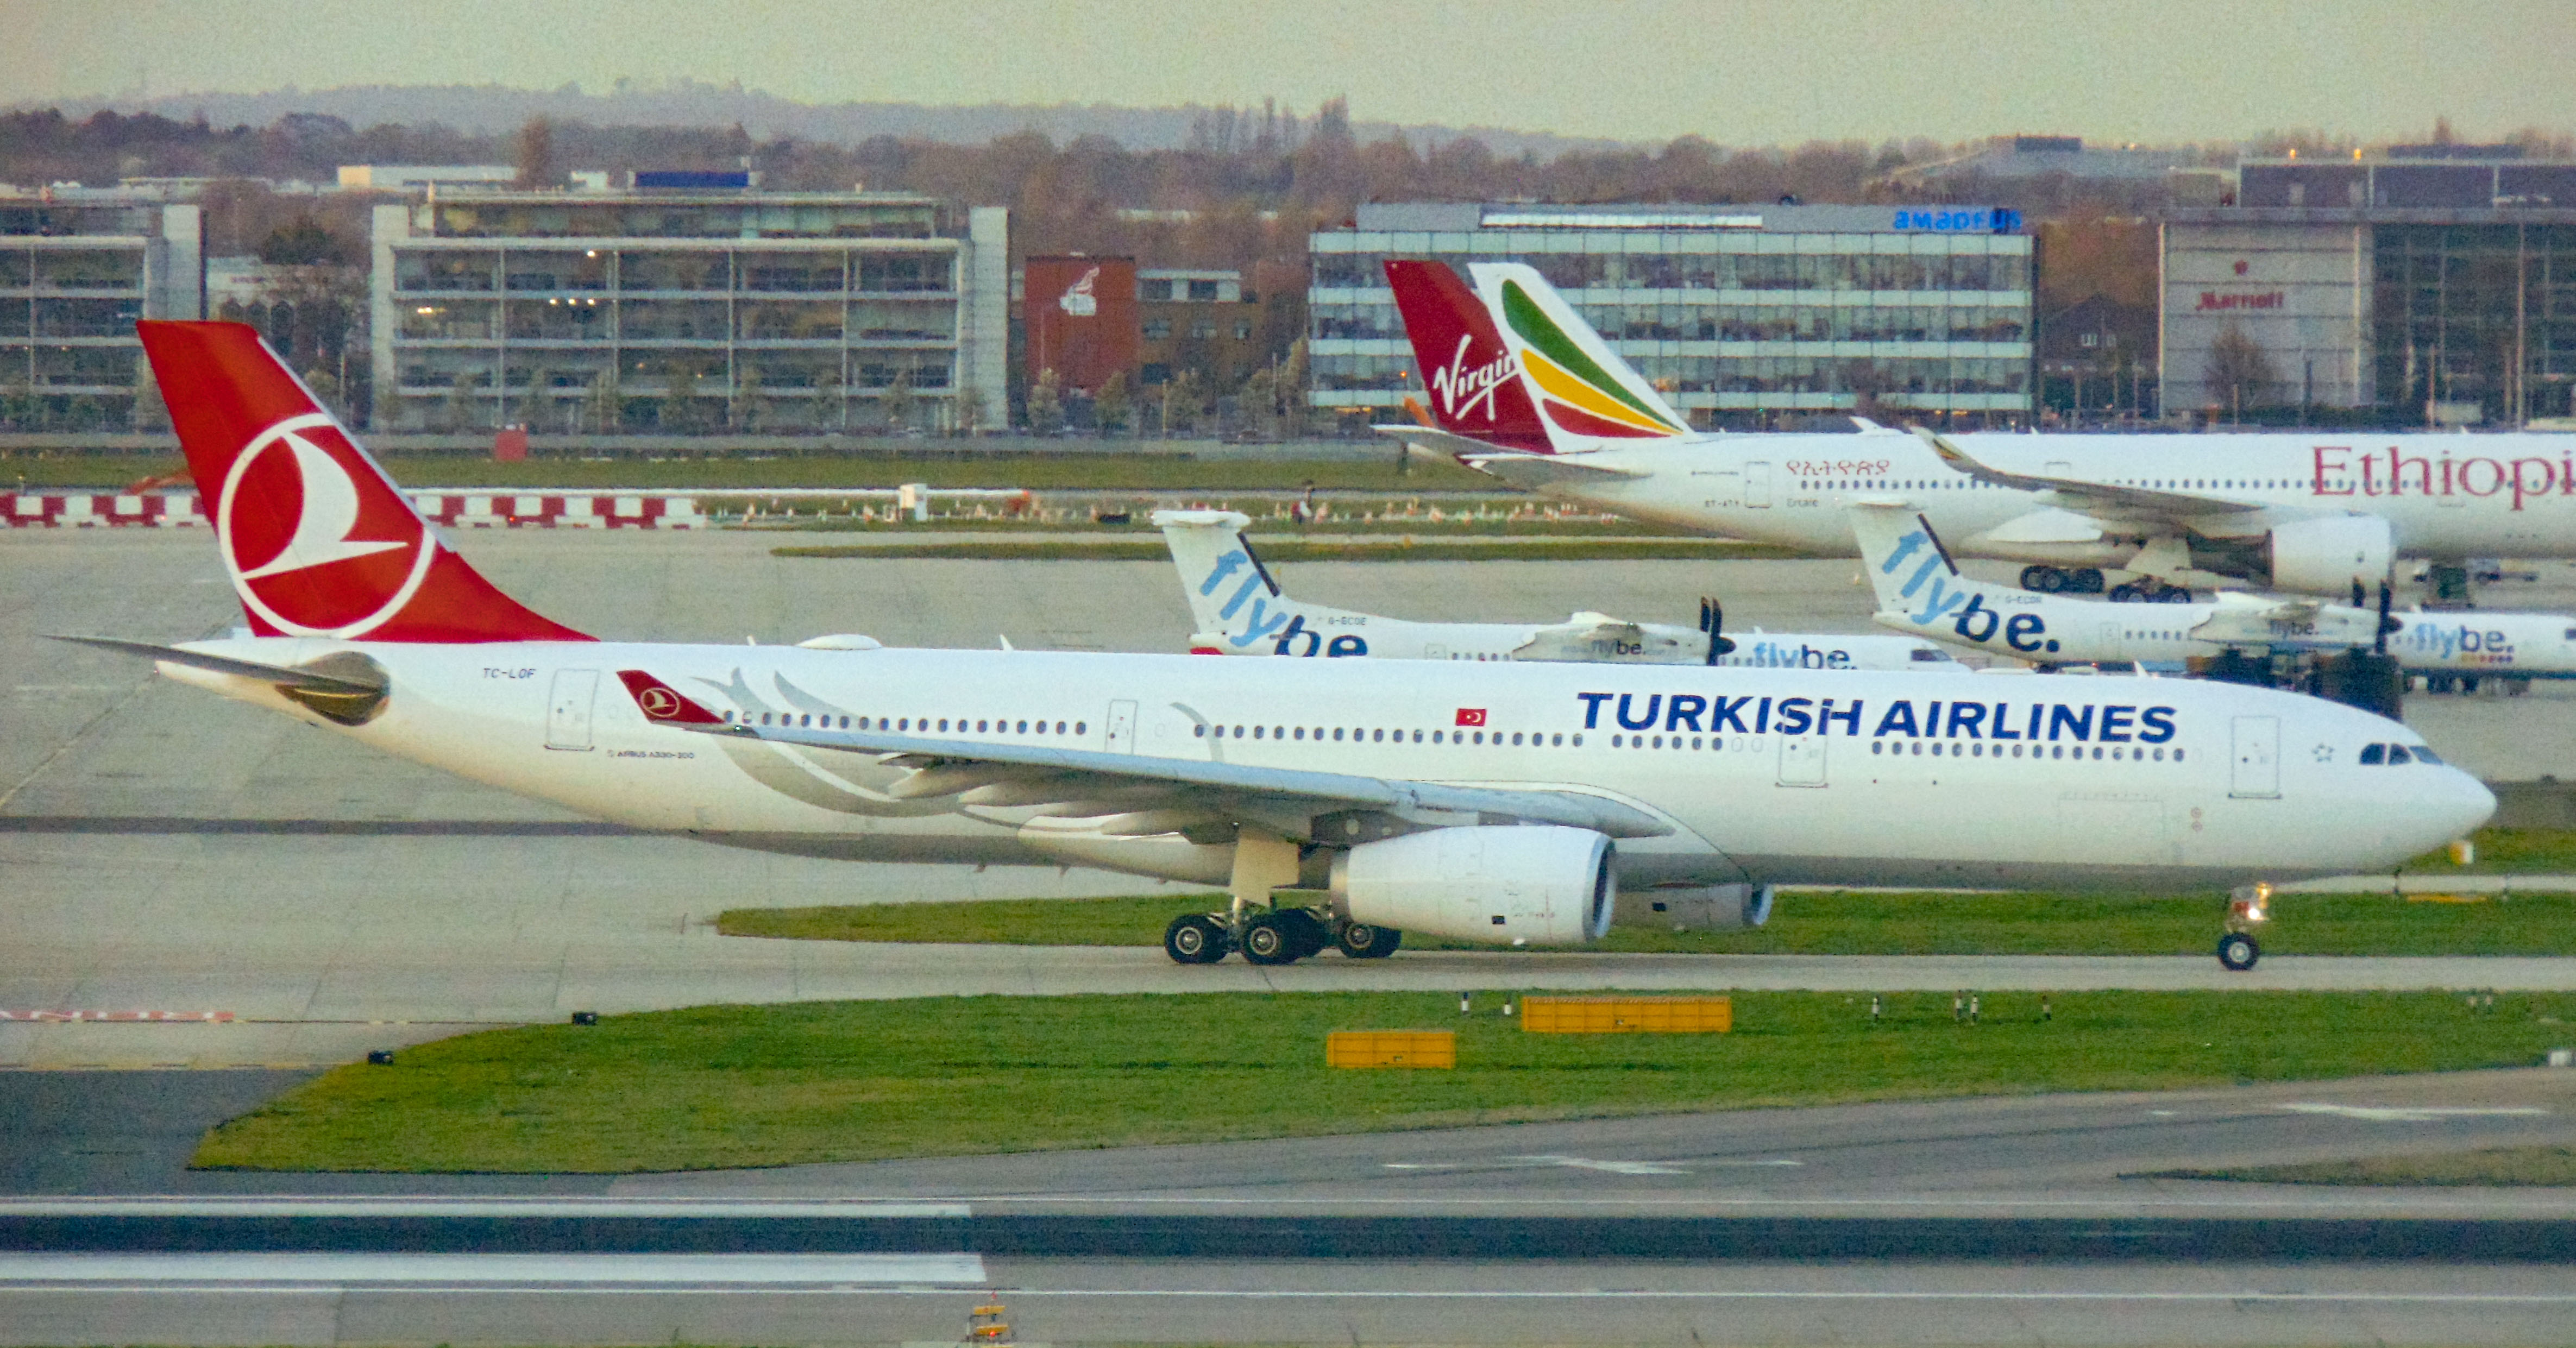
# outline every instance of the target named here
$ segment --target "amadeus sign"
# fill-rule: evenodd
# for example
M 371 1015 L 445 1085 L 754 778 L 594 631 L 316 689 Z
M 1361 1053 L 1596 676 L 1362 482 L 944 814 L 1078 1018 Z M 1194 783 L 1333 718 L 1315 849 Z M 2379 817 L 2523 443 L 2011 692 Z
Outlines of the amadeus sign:
M 2022 227 L 2020 211 L 2002 208 L 1943 207 L 1898 209 L 1893 212 L 1892 227 L 1896 231 L 1961 233 L 2015 233 Z

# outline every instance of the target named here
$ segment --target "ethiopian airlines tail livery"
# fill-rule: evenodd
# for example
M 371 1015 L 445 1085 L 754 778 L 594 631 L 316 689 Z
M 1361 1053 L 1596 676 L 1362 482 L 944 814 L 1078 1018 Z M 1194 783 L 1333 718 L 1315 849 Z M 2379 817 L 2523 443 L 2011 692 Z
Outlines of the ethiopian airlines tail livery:
M 1706 665 L 1720 667 L 1965 671 L 1938 643 L 1902 636 L 1710 631 L 1719 625 L 1719 609 L 1707 604 L 1702 628 L 1640 623 L 1586 611 L 1554 624 L 1411 622 L 1316 605 L 1288 597 L 1242 533 L 1250 519 L 1233 511 L 1165 510 L 1152 515 L 1172 552 L 1195 623 L 1192 653 L 1484 661 L 1503 660 Z
M 2449 435 L 2342 432 L 2180 436 L 1901 433 L 1870 425 L 1857 434 L 1715 434 L 1688 431 L 1667 403 L 1528 265 L 1472 263 L 1473 291 L 1442 263 L 1389 260 L 1387 271 L 1425 378 L 1434 428 L 1378 428 L 1535 490 L 1645 519 L 1792 547 L 1816 555 L 1850 555 L 1842 506 L 1867 494 L 1910 498 L 1961 556 L 2023 561 L 2028 589 L 2086 588 L 2108 567 L 2149 577 L 2114 597 L 2157 598 L 2173 584 L 2244 580 L 2262 588 L 2335 596 L 2388 579 L 2393 558 L 2576 557 L 2576 435 Z
M 1503 945 L 1584 943 L 1624 913 L 1727 925 L 1759 917 L 1747 894 L 1777 883 L 2218 887 L 2386 868 L 2477 827 L 2495 803 L 2478 781 L 2442 765 L 2352 770 L 2367 746 L 2419 742 L 2404 726 L 2317 699 L 2205 682 L 1493 662 L 1233 661 L 1150 655 L 693 645 L 595 640 L 507 600 L 449 549 L 246 325 L 149 321 L 139 326 L 251 626 L 231 639 L 117 647 L 147 653 L 169 677 L 330 730 L 392 754 L 638 828 L 813 856 L 882 856 L 886 825 L 905 816 L 951 814 L 1039 859 L 1230 886 L 1234 908 L 1176 917 L 1166 942 L 1175 959 L 1285 962 L 1336 944 L 1350 956 L 1384 954 L 1406 930 Z M 1321 892 L 1315 908 L 1264 904 L 1282 888 Z
M 2041 594 L 1977 581 L 1962 575 L 1928 520 L 1908 503 L 1863 501 L 1849 510 L 1865 573 L 1876 590 L 1879 624 L 1972 650 L 2043 664 L 2174 661 L 2236 653 L 2373 648 L 2381 618 L 2375 610 L 2299 597 L 2264 597 L 2223 590 L 2212 603 L 2132 605 Z M 2576 614 L 2411 611 L 2388 614 L 2387 650 L 2407 673 L 2441 677 L 2576 678 Z

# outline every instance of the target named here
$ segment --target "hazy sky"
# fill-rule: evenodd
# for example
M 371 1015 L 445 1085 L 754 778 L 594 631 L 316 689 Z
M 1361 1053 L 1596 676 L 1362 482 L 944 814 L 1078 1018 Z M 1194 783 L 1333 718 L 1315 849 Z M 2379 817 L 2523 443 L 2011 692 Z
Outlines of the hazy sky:
M 0 0 L 0 103 L 149 88 L 153 94 L 387 83 L 482 83 L 605 90 L 616 78 L 731 80 L 802 101 L 1240 103 L 1273 96 L 1298 109 L 1347 93 L 1360 120 L 1479 125 L 1646 141 L 1692 132 L 1729 144 L 1922 135 L 1948 140 L 2011 131 L 2071 132 L 2104 141 L 2234 139 L 2272 128 L 2313 127 L 2374 139 L 2419 134 L 2443 113 L 2469 138 L 2532 125 L 2576 130 L 2576 0 L 2128 0 L 1796 0 L 1478 0 L 1287 0 L 1242 4 L 1085 0 L 735 0 Z

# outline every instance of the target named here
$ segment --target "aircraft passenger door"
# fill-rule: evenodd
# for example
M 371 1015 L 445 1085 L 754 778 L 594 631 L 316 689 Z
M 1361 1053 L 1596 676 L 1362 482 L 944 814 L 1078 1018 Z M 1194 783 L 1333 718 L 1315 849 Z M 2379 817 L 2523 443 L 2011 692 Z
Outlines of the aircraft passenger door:
M 2267 716 L 2239 716 L 2232 720 L 2232 770 L 2230 796 L 2240 798 L 2279 798 L 2279 719 Z
M 1137 703 L 1130 700 L 1118 700 L 1111 702 L 1106 727 L 1106 751 L 1114 753 L 1135 753 L 1135 740 Z
M 592 733 L 593 711 L 599 676 L 598 671 L 587 669 L 562 669 L 555 672 L 551 685 L 546 724 L 546 747 L 551 750 L 588 751 L 594 747 Z
M 2104 661 L 2113 661 L 2130 658 L 2123 635 L 2123 625 L 2118 622 L 2102 622 L 2098 630 L 2102 649 L 2094 658 Z
M 1742 503 L 1749 508 L 1768 508 L 1771 504 L 1771 466 L 1769 462 L 1758 461 L 1745 463 L 1742 485 Z
M 1819 735 L 1781 736 L 1777 784 L 1784 787 L 1822 787 L 1826 785 L 1826 736 Z

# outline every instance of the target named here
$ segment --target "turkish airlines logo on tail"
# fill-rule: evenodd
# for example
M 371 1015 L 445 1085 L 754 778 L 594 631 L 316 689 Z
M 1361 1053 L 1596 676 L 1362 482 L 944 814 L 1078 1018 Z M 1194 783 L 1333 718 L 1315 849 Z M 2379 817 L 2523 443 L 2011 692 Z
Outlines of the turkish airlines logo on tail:
M 1507 351 L 1485 365 L 1470 368 L 1467 363 L 1476 336 L 1472 333 L 1461 333 L 1450 366 L 1432 371 L 1428 379 L 1432 392 L 1440 401 L 1443 418 L 1455 420 L 1480 407 L 1482 419 L 1490 425 L 1496 420 L 1495 399 L 1497 391 L 1518 372 L 1514 357 Z
M 237 590 L 251 611 L 287 635 L 358 637 L 392 619 L 419 589 L 435 552 L 427 525 L 370 465 L 327 414 L 316 412 L 285 418 L 258 434 L 233 461 L 220 491 L 215 520 L 221 550 Z
M 682 699 L 669 688 L 658 686 L 648 686 L 637 693 L 637 701 L 642 712 L 650 720 L 671 720 L 679 718 L 682 708 Z

